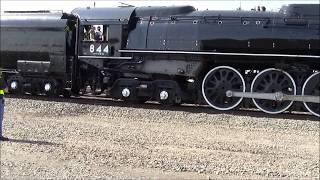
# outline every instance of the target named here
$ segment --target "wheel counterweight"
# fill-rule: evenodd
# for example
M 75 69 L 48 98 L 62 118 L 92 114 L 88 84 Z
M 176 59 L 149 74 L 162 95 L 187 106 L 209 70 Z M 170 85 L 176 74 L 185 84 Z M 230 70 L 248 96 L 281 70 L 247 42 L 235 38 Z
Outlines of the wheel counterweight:
M 292 77 L 286 72 L 278 69 L 272 68 L 261 71 L 256 77 L 255 77 L 251 85 L 251 93 L 272 93 L 281 92 L 285 94 L 292 95 L 296 95 L 296 86 L 294 81 Z M 267 113 L 272 114 L 277 114 L 282 112 L 286 110 L 292 105 L 293 101 L 277 101 L 273 100 L 257 99 L 253 98 L 253 101 L 256 106 L 257 107 L 261 110 Z
M 319 103 L 316 103 L 304 102 L 305 107 L 307 108 L 309 112 L 310 112 L 314 115 L 320 117 L 320 72 L 318 72 L 313 74 L 306 80 L 306 81 L 303 86 L 302 91 L 302 95 L 309 95 L 318 96 L 319 98 Z
M 202 86 L 202 94 L 206 102 L 212 107 L 218 110 L 229 110 L 235 108 L 240 103 L 243 98 L 241 97 L 227 97 L 225 93 L 229 90 L 240 92 L 245 92 L 245 83 L 243 78 L 241 74 L 235 69 L 231 67 L 227 66 L 220 66 L 215 68 L 208 72 L 203 81 Z

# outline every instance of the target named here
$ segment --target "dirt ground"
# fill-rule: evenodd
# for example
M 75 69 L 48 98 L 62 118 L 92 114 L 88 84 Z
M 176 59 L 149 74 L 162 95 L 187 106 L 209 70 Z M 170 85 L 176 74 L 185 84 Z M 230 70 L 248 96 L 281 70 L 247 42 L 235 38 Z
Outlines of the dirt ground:
M 271 116 L 260 112 L 238 111 L 221 112 L 201 107 L 164 107 L 155 104 L 139 105 L 133 105 L 121 102 L 95 100 L 91 99 L 83 100 L 58 100 L 53 102 L 46 99 L 7 98 L 6 103 L 4 129 L 4 134 L 10 138 L 10 142 L 1 142 L 1 170 L 0 179 L 71 179 L 75 178 L 86 179 L 181 179 L 233 179 L 246 178 L 257 179 L 272 178 L 315 179 L 319 178 L 319 136 L 320 120 L 312 115 L 300 115 L 284 114 Z

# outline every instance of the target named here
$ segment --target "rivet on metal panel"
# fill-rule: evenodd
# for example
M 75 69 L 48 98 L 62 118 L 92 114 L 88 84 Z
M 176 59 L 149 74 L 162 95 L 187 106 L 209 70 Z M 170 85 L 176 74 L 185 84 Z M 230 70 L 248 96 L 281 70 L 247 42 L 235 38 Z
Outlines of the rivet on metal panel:
M 243 25 L 248 25 L 249 23 L 249 21 L 245 21 L 247 20 L 243 21 Z

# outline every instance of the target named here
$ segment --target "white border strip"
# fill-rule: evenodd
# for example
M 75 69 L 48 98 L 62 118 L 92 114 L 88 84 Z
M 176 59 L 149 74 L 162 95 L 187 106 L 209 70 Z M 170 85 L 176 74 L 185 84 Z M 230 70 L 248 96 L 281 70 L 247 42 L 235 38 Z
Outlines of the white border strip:
M 78 56 L 79 59 L 122 59 L 129 60 L 133 58 L 131 57 L 112 57 L 98 56 Z
M 299 55 L 281 54 L 261 54 L 243 53 L 228 53 L 210 52 L 201 52 L 183 51 L 157 51 L 149 50 L 151 51 L 145 50 L 118 50 L 119 52 L 124 53 L 150 53 L 169 54 L 189 54 L 208 55 L 218 55 L 237 56 L 252 56 L 271 57 L 283 57 L 302 58 L 320 58 L 320 56 L 306 55 Z

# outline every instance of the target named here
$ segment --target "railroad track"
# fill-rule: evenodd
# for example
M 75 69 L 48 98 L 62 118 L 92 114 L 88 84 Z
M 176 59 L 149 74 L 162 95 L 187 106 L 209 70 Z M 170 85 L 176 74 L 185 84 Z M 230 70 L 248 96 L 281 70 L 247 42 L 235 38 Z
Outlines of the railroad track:
M 56 98 L 38 95 L 39 96 L 25 95 L 8 94 L 6 98 L 13 98 L 28 99 L 44 101 L 63 102 L 67 102 L 71 103 L 93 105 L 106 106 L 129 107 L 134 108 L 153 109 L 175 111 L 182 111 L 196 113 L 219 114 L 230 114 L 238 116 L 248 116 L 260 118 L 258 117 L 267 117 L 273 119 L 291 119 L 304 120 L 319 121 L 319 118 L 315 116 L 308 112 L 294 111 L 287 111 L 283 113 L 279 114 L 267 114 L 263 112 L 253 108 L 238 108 L 233 110 L 227 111 L 222 111 L 216 110 L 207 105 L 182 104 L 181 105 L 169 106 L 162 105 L 157 102 L 152 101 L 148 101 L 145 103 L 138 104 L 136 103 L 130 103 L 120 100 L 116 100 L 102 96 L 83 95 L 81 96 L 73 96 L 69 98 L 56 97 Z

